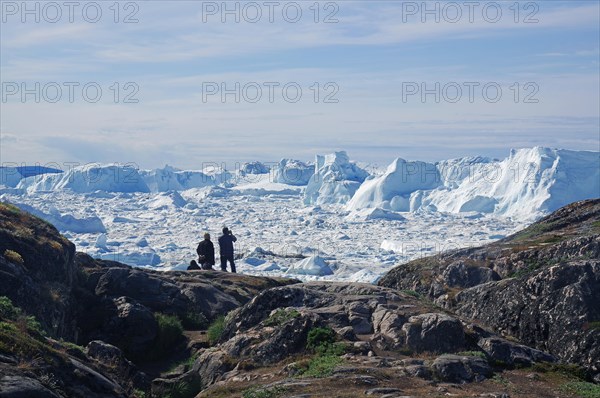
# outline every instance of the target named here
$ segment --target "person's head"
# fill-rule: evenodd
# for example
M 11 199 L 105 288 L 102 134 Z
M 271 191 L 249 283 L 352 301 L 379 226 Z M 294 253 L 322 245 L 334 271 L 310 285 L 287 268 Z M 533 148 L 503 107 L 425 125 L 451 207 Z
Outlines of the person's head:
M 210 240 L 210 234 L 207 232 L 205 232 L 204 235 L 204 240 Z
M 222 231 L 224 235 L 228 235 L 229 233 L 229 229 L 227 227 L 223 227 L 223 230 Z

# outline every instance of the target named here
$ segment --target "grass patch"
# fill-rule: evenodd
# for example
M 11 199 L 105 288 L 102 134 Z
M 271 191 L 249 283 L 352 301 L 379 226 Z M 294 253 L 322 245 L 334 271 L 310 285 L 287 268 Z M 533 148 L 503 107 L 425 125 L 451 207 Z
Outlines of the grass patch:
M 280 386 L 266 387 L 260 387 L 254 386 L 242 392 L 242 398 L 277 398 L 282 397 L 286 393 L 286 389 Z
M 588 323 L 588 328 L 591 330 L 600 330 L 600 321 L 596 321 Z
M 307 377 L 322 378 L 327 377 L 332 375 L 335 368 L 343 362 L 339 356 L 329 355 L 325 355 L 319 354 L 311 359 L 308 364 L 308 368 L 302 373 L 302 376 Z
M 304 377 L 310 377 L 321 378 L 330 376 L 338 365 L 344 362 L 340 356 L 344 354 L 346 350 L 346 346 L 342 343 L 335 343 L 335 332 L 329 328 L 315 327 L 308 332 L 306 348 L 317 354 L 308 361 L 305 369 L 298 374 Z
M 405 289 L 406 290 L 401 290 L 401 292 L 414 297 L 417 298 L 421 298 L 421 295 L 417 292 L 413 290 Z
M 462 351 L 464 352 L 459 352 L 458 355 L 463 356 L 468 356 L 479 357 L 485 359 L 487 359 L 487 357 L 485 353 L 480 351 Z
M 269 316 L 263 323 L 264 326 L 279 326 L 291 320 L 300 316 L 300 314 L 297 310 L 293 309 L 277 309 L 274 313 Z
M 181 319 L 181 323 L 185 330 L 202 330 L 206 329 L 209 325 L 207 318 L 201 313 L 192 312 L 190 311 L 184 315 Z
M 176 370 L 179 366 L 184 366 L 186 369 L 186 371 L 192 368 L 194 364 L 197 357 L 196 355 L 193 355 L 188 358 L 181 361 L 175 363 L 171 366 L 169 367 L 168 372 L 172 372 Z
M 6 260 L 14 264 L 24 265 L 24 261 L 22 257 L 18 252 L 8 249 L 6 249 L 3 255 Z
M 576 381 L 574 382 L 569 382 L 561 386 L 561 390 L 568 393 L 574 394 L 582 398 L 600 398 L 600 386 L 592 383 L 580 381 Z
M 208 340 L 211 346 L 215 344 L 221 337 L 223 333 L 225 326 L 225 316 L 219 316 L 214 320 L 208 328 L 207 333 Z
M 530 368 L 534 371 L 541 373 L 554 373 L 559 374 L 565 376 L 570 379 L 574 379 L 582 381 L 586 379 L 587 375 L 587 371 L 582 367 L 578 365 L 573 364 L 569 364 L 549 363 L 544 362 L 535 364 Z
M 11 204 L 5 202 L 1 202 L 3 203 L 0 203 L 0 211 L 15 215 L 20 215 L 21 211 L 19 208 Z
M 152 358 L 163 358 L 169 354 L 172 350 L 173 346 L 177 344 L 183 337 L 183 327 L 180 320 L 176 316 L 157 313 L 154 316 L 158 325 L 158 330 L 154 345 L 154 351 L 148 355 Z
M 175 383 L 171 388 L 164 391 L 160 394 L 160 398 L 192 398 L 196 396 L 202 389 L 202 384 L 199 380 L 188 383 L 182 382 Z

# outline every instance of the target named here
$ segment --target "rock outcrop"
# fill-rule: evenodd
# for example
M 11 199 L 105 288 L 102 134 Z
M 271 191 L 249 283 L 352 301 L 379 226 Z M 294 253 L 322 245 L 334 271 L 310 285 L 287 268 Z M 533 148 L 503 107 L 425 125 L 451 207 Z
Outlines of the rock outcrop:
M 463 249 L 414 261 L 397 267 L 380 280 L 379 285 L 401 289 L 413 290 L 427 296 L 441 306 L 462 316 L 480 321 L 504 335 L 515 337 L 526 344 L 551 353 L 563 361 L 583 365 L 595 374 L 600 373 L 600 330 L 595 326 L 600 320 L 600 231 L 600 200 L 587 200 L 564 207 L 516 234 L 484 247 Z

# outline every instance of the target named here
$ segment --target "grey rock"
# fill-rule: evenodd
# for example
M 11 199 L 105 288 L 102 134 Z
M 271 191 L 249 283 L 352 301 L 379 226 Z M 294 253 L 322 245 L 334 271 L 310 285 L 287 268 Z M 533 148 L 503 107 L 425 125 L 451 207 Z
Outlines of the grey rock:
M 19 376 L 3 376 L 0 380 L 0 398 L 58 398 L 60 397 L 44 386 L 37 380 L 29 377 Z
M 462 324 L 458 319 L 444 314 L 434 313 L 429 313 L 411 317 L 408 322 L 402 328 L 406 336 L 406 346 L 413 350 L 420 352 L 426 351 L 440 353 L 461 351 L 465 346 L 465 336 Z
M 408 366 L 407 366 L 403 369 L 407 375 L 411 376 L 412 377 L 418 377 L 427 380 L 431 380 L 432 378 L 432 373 L 428 366 L 420 365 L 410 365 Z
M 555 362 L 555 358 L 547 353 L 497 337 L 492 337 L 488 338 L 483 338 L 478 341 L 478 346 L 488 355 L 495 360 L 508 365 L 524 365 L 528 366 L 537 362 Z
M 470 266 L 459 260 L 452 263 L 443 271 L 442 276 L 447 286 L 452 287 L 457 287 L 466 288 L 475 286 L 492 281 L 497 281 L 501 279 L 499 275 L 494 270 L 484 267 Z
M 435 377 L 441 381 L 455 383 L 466 383 L 476 381 L 481 381 L 491 376 L 492 372 L 491 368 L 487 362 L 483 359 L 478 357 L 450 355 L 443 355 L 435 359 L 431 367 Z
M 403 392 L 399 389 L 395 388 L 374 388 L 365 391 L 365 395 L 374 395 L 393 394 L 398 394 Z

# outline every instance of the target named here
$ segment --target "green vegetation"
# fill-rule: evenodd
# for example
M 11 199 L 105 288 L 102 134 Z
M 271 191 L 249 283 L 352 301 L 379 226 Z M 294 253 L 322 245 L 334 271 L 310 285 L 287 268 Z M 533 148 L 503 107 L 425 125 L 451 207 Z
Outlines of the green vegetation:
M 532 366 L 531 370 L 541 373 L 554 373 L 562 375 L 571 379 L 584 381 L 586 379 L 587 373 L 585 369 L 579 365 L 571 364 L 549 363 L 543 362 L 541 363 L 537 363 Z
M 206 317 L 201 313 L 192 312 L 190 311 L 183 316 L 181 320 L 183 327 L 187 330 L 203 330 L 208 327 L 209 323 Z
M 16 320 L 21 313 L 20 309 L 13 306 L 12 301 L 8 297 L 4 296 L 0 296 L 0 318 L 8 320 Z
M 22 257 L 18 252 L 12 250 L 6 249 L 3 255 L 6 260 L 12 263 L 17 264 L 24 265 L 24 261 Z
M 47 334 L 35 317 L 23 314 L 21 309 L 13 305 L 11 300 L 7 297 L 3 296 L 0 299 L 0 318 L 9 321 L 13 321 L 18 329 L 22 331 L 26 331 L 35 335 L 44 336 Z
M 573 381 L 565 384 L 560 389 L 568 393 L 574 394 L 582 398 L 600 398 L 600 386 L 592 383 L 581 381 Z
M 401 290 L 401 292 L 414 297 L 416 298 L 420 298 L 422 296 L 419 293 L 413 290 L 412 290 L 404 289 L 406 290 Z
M 324 347 L 331 345 L 335 342 L 335 332 L 329 328 L 315 327 L 310 330 L 307 336 L 307 342 L 306 347 L 311 350 L 317 351 L 319 347 L 323 346 Z
M 266 326 L 279 326 L 291 320 L 300 316 L 300 314 L 297 310 L 293 309 L 278 309 L 273 313 L 262 323 Z
M 155 351 L 150 354 L 150 357 L 157 358 L 162 358 L 170 353 L 174 345 L 178 343 L 183 337 L 183 327 L 180 320 L 176 316 L 157 313 L 154 315 L 158 325 L 158 330 L 154 345 Z
M 168 372 L 172 372 L 176 370 L 178 367 L 183 365 L 186 369 L 187 370 L 188 370 L 193 367 L 193 363 L 194 364 L 197 357 L 196 355 L 193 355 L 183 360 L 175 363 L 169 368 Z
M 267 387 L 258 387 L 254 386 L 246 390 L 242 393 L 242 398 L 276 398 L 283 397 L 286 391 L 284 387 L 279 386 Z
M 198 380 L 188 383 L 184 382 L 180 382 L 176 383 L 170 388 L 165 390 L 161 392 L 160 396 L 163 398 L 194 398 L 202 389 L 202 383 Z
M 137 398 L 146 398 L 146 392 L 143 391 L 139 389 L 134 389 L 133 392 L 134 397 Z
M 600 330 L 600 321 L 593 321 L 595 322 L 591 322 L 588 324 L 588 328 L 591 330 Z
M 343 362 L 341 357 L 346 351 L 346 347 L 344 343 L 335 343 L 335 332 L 329 328 L 316 327 L 311 329 L 308 334 L 306 348 L 317 354 L 311 358 L 306 365 L 305 369 L 300 372 L 300 376 L 318 378 L 327 377 L 331 375 L 337 366 Z
M 5 202 L 1 202 L 3 203 L 0 203 L 0 211 L 8 213 L 15 215 L 20 215 L 21 211 L 19 208 L 11 204 Z
M 20 308 L 16 307 L 12 304 L 11 300 L 6 297 L 0 297 L 0 353 L 6 353 L 19 356 L 22 361 L 27 362 L 34 359 L 40 361 L 48 363 L 56 363 L 64 358 L 64 354 L 49 346 L 44 338 L 45 332 L 34 317 L 25 315 Z
M 330 376 L 333 372 L 335 368 L 343 362 L 339 356 L 329 355 L 317 355 L 308 362 L 308 367 L 302 374 L 302 376 L 307 377 L 321 378 Z
M 487 359 L 487 357 L 485 353 L 480 351 L 462 351 L 464 352 L 459 352 L 458 355 L 463 356 L 470 356 L 479 357 L 485 359 Z
M 213 345 L 220 339 L 225 327 L 225 316 L 219 316 L 212 322 L 207 331 L 207 335 L 210 345 Z

